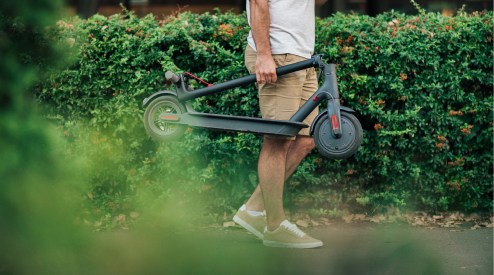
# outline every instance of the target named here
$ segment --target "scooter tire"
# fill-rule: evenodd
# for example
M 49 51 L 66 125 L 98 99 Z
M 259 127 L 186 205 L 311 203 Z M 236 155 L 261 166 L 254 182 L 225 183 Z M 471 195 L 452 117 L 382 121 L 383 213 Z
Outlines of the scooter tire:
M 145 130 L 153 139 L 159 142 L 171 142 L 176 140 L 183 136 L 183 135 L 187 129 L 187 125 L 172 123 L 167 123 L 159 121 L 159 114 L 167 110 L 171 114 L 181 114 L 186 113 L 186 108 L 175 96 L 169 95 L 161 96 L 153 100 L 146 108 L 143 119 Z
M 345 112 L 341 112 L 341 119 L 343 135 L 337 140 L 332 134 L 332 125 L 328 115 L 322 116 L 316 123 L 313 136 L 315 144 L 319 152 L 326 157 L 332 159 L 344 159 L 353 155 L 360 147 L 363 137 L 363 132 L 362 127 L 358 119 L 354 115 Z

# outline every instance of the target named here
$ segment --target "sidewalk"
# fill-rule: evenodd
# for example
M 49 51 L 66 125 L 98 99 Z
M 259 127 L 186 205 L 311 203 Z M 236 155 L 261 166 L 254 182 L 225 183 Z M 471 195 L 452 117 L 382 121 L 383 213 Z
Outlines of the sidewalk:
M 104 242 L 108 241 L 113 244 L 116 240 L 124 249 L 132 249 L 132 255 L 122 264 L 121 257 L 105 260 L 109 267 L 114 265 L 123 265 L 135 271 L 160 270 L 167 274 L 377 274 L 401 275 L 406 274 L 445 274 L 449 275 L 462 274 L 493 274 L 493 228 L 479 228 L 472 231 L 469 223 L 454 229 L 448 228 L 428 229 L 403 223 L 387 223 L 383 224 L 369 223 L 345 223 L 341 221 L 330 225 L 304 229 L 308 234 L 323 241 L 324 247 L 315 249 L 287 249 L 264 247 L 259 239 L 245 230 L 237 228 L 194 228 L 168 229 L 160 232 L 154 244 L 144 242 L 138 237 L 144 233 L 137 230 L 105 233 L 97 235 Z

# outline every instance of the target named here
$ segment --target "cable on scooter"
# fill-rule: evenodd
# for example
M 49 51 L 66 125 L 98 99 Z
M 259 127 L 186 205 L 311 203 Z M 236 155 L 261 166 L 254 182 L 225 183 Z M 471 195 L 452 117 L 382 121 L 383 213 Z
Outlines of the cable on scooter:
M 334 98 L 330 93 L 326 92 L 322 92 L 322 93 L 327 94 L 330 96 L 331 96 L 333 103 L 333 117 L 335 114 L 335 107 L 336 109 L 335 103 L 335 99 Z
M 317 83 L 319 86 L 321 74 L 322 73 L 322 69 L 319 69 L 319 72 L 317 78 Z
M 215 84 L 210 84 L 206 82 L 192 74 L 188 72 L 186 72 L 184 73 L 204 83 L 205 84 L 209 87 L 214 85 Z

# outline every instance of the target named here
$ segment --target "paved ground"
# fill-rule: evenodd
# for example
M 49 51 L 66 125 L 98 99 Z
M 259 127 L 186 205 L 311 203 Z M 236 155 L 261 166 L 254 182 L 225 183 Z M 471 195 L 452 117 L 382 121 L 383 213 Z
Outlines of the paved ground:
M 169 228 L 161 233 L 155 231 L 144 234 L 133 231 L 99 234 L 103 241 L 118 242 L 121 246 L 119 254 L 112 259 L 102 250 L 108 270 L 101 273 L 140 274 L 303 274 L 447 274 L 493 274 L 493 228 L 485 228 L 470 230 L 468 225 L 453 232 L 450 228 L 428 229 L 415 227 L 402 223 L 385 224 L 363 223 L 346 224 L 338 222 L 329 226 L 304 230 L 314 237 L 324 241 L 324 247 L 316 249 L 287 249 L 264 247 L 259 239 L 242 229 L 233 228 L 221 229 L 214 228 L 192 229 L 178 229 Z

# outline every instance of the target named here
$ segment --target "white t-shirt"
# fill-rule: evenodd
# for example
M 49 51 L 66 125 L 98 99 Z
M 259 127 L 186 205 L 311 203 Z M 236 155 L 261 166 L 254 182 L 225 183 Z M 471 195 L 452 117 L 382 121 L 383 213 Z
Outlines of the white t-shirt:
M 270 17 L 269 33 L 271 50 L 272 54 L 284 54 L 288 53 L 300 56 L 309 59 L 312 55 L 314 51 L 315 39 L 315 0 L 268 0 L 268 6 Z M 252 34 L 251 30 L 247 39 L 249 45 L 257 52 Z M 250 26 L 250 7 L 249 0 L 247 0 L 247 16 Z

